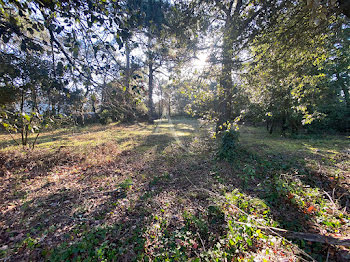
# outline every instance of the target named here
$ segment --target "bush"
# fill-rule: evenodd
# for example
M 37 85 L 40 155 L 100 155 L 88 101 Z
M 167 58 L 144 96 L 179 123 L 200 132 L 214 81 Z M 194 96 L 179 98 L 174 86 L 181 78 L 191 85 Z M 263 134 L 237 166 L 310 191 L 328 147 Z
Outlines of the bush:
M 232 128 L 222 131 L 221 142 L 218 153 L 218 158 L 223 160 L 227 160 L 229 161 L 233 160 L 236 154 L 236 150 L 237 148 L 239 135 L 238 131 Z
M 112 117 L 112 113 L 108 110 L 106 109 L 102 111 L 99 116 L 100 116 L 100 123 L 104 125 L 105 125 L 109 124 L 113 122 Z

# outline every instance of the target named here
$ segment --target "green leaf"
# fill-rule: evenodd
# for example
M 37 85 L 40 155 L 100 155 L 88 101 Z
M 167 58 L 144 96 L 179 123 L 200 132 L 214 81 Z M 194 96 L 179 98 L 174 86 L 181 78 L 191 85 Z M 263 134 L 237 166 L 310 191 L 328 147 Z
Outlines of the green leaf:
M 22 113 L 22 116 L 28 121 L 30 121 L 31 117 L 28 115 L 24 113 Z

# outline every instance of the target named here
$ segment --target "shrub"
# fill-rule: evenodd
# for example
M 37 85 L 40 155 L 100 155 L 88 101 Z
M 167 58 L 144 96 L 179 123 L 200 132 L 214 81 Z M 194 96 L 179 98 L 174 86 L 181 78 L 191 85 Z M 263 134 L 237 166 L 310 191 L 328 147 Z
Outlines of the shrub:
M 112 113 L 108 110 L 107 109 L 103 110 L 100 114 L 100 123 L 104 125 L 105 125 L 109 124 L 113 122 L 112 117 Z
M 218 153 L 218 158 L 223 160 L 227 160 L 229 161 L 233 160 L 236 154 L 236 151 L 238 143 L 239 134 L 237 130 L 232 128 L 230 128 L 222 132 L 221 141 L 221 142 Z

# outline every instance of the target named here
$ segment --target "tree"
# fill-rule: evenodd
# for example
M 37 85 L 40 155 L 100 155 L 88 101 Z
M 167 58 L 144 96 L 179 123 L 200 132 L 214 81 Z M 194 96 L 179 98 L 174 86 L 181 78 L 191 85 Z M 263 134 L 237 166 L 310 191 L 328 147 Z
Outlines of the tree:
M 19 132 L 21 135 L 21 144 L 26 147 L 28 143 L 28 136 L 30 132 L 37 133 L 36 139 L 44 122 L 43 121 L 41 108 L 43 104 L 42 96 L 45 92 L 46 87 L 55 81 L 50 78 L 51 62 L 29 54 L 25 55 L 18 53 L 8 54 L 0 53 L 0 63 L 3 65 L 0 74 L 1 89 L 6 90 L 12 90 L 11 96 L 5 100 L 2 101 L 1 119 L 0 121 L 3 127 L 11 134 L 11 132 Z M 36 140 L 35 138 L 32 146 L 34 147 Z M 15 103 L 16 101 L 19 101 L 16 106 Z M 18 145 L 20 143 L 15 140 Z
M 284 12 L 279 13 L 276 23 L 268 28 L 256 38 L 251 49 L 254 60 L 247 65 L 247 71 L 245 75 L 246 85 L 253 106 L 249 105 L 248 115 L 260 114 L 260 118 L 265 120 L 270 134 L 278 124 L 283 134 L 288 129 L 295 133 L 303 125 L 313 126 L 318 125 L 317 129 L 321 129 L 320 123 L 328 122 L 327 126 L 332 126 L 331 122 L 336 123 L 338 117 L 335 113 L 345 112 L 339 99 L 340 91 L 332 79 L 337 79 L 337 84 L 341 78 L 336 76 L 349 65 L 347 60 L 340 54 L 347 49 L 346 44 L 335 43 L 339 21 L 334 18 L 317 25 L 311 22 L 311 14 L 305 7 L 297 4 L 291 6 Z M 339 59 L 343 60 L 344 64 L 340 63 Z M 344 70 L 344 80 L 347 74 Z M 336 126 L 340 127 L 338 122 Z
M 210 13 L 211 25 L 211 29 L 216 31 L 220 30 L 221 40 L 219 46 L 221 50 L 220 54 L 220 58 L 217 58 L 213 61 L 220 63 L 221 67 L 221 73 L 219 79 L 220 88 L 219 95 L 220 96 L 218 105 L 216 109 L 219 112 L 217 122 L 217 131 L 226 122 L 235 118 L 233 111 L 235 97 L 238 93 L 237 86 L 240 83 L 234 83 L 233 78 L 233 71 L 241 70 L 242 64 L 242 55 L 259 31 L 268 26 L 275 13 L 284 3 L 283 1 L 238 1 L 233 0 L 229 1 L 205 1 L 204 8 Z
M 143 48 L 144 62 L 146 69 L 148 81 L 148 98 L 149 120 L 152 122 L 155 116 L 154 104 L 153 101 L 154 85 L 155 79 L 159 74 L 166 75 L 176 66 L 182 63 L 191 56 L 194 51 L 193 47 L 196 40 L 195 32 L 197 28 L 198 17 L 192 14 L 189 5 L 181 1 L 175 3 L 171 3 L 167 1 L 153 0 L 147 1 L 128 1 L 131 10 L 137 10 L 140 15 L 139 24 L 140 30 L 135 30 L 134 34 L 136 39 L 135 42 Z
M 47 52 L 50 56 L 54 57 L 54 53 L 58 52 L 61 56 L 55 62 L 55 66 L 59 66 L 59 62 L 67 61 L 66 65 L 76 77 L 80 77 L 86 80 L 91 79 L 92 71 L 99 71 L 101 67 L 96 64 L 91 64 L 91 61 L 85 61 L 79 57 L 80 48 L 84 42 L 85 47 L 89 46 L 96 54 L 99 49 L 101 41 L 107 49 L 114 49 L 111 43 L 110 39 L 115 39 L 119 46 L 123 46 L 123 39 L 128 37 L 127 21 L 121 19 L 122 9 L 118 2 L 114 1 L 109 2 L 93 0 L 89 1 L 25 1 L 11 0 L 2 2 L 0 29 L 1 37 L 4 43 L 15 42 L 19 43 L 22 51 L 30 50 L 43 52 Z M 94 29 L 98 30 L 97 27 L 105 29 L 94 33 Z M 38 35 L 43 36 L 38 38 Z
M 160 37 L 163 26 L 165 22 L 165 17 L 164 15 L 169 5 L 168 4 L 158 0 L 138 1 L 129 0 L 127 4 L 129 8 L 135 11 L 136 9 L 140 18 L 138 22 L 141 28 L 141 30 L 137 32 L 139 35 L 139 39 L 141 43 L 145 48 L 146 59 L 145 63 L 148 69 L 148 100 L 149 120 L 153 122 L 154 114 L 153 94 L 154 84 L 154 74 L 157 69 L 161 66 L 161 55 L 162 50 L 157 42 Z

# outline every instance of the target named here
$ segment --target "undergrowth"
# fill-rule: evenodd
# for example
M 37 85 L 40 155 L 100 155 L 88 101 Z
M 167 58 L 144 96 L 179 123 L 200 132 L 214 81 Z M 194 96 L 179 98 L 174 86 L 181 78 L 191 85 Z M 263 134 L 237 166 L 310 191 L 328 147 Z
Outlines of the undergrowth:
M 348 213 L 346 183 L 349 158 L 339 137 L 316 141 L 305 139 L 301 140 L 268 136 L 259 129 L 241 128 L 239 139 L 236 131 L 222 132 L 218 154 L 213 154 L 217 145 L 206 136 L 191 135 L 195 126 L 179 122 L 177 135 L 186 142 L 180 143 L 172 138 L 169 123 L 162 124 L 156 128 L 149 126 L 145 129 L 138 129 L 117 127 L 75 136 L 72 141 L 75 147 L 58 148 L 59 140 L 52 144 L 52 150 L 38 148 L 34 153 L 6 152 L 1 159 L 3 174 L 1 181 L 1 222 L 5 229 L 0 232 L 0 259 L 22 261 L 30 258 L 52 261 L 296 261 L 312 257 L 318 261 L 324 261 L 329 253 L 329 261 L 336 261 L 338 249 L 326 244 L 312 243 L 301 239 L 290 241 L 274 234 L 265 228 L 274 227 L 297 232 L 306 232 L 337 237 L 348 235 L 350 222 Z M 96 145 L 97 138 L 102 139 Z

